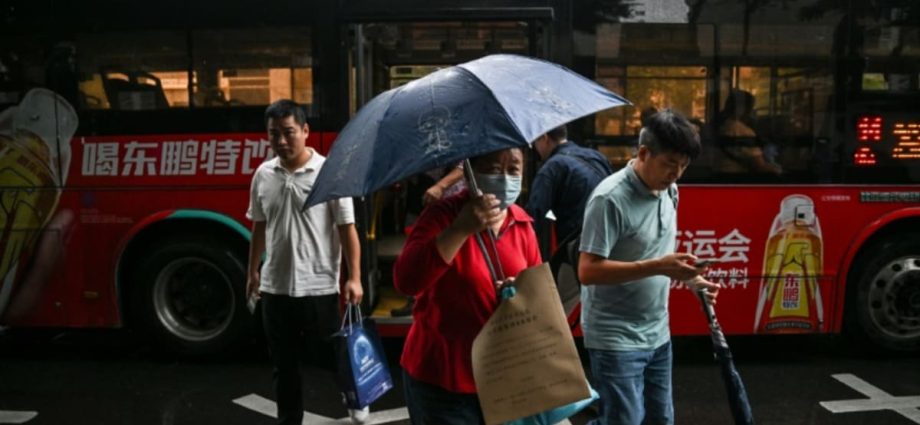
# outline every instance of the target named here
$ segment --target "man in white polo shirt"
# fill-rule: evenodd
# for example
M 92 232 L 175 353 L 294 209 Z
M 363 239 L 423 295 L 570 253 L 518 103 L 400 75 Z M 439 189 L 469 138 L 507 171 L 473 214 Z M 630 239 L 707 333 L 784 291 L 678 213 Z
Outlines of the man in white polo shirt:
M 313 355 L 320 365 L 332 367 L 332 348 L 328 343 L 330 335 L 337 331 L 340 324 L 339 303 L 340 265 L 343 249 L 347 263 L 348 277 L 342 289 L 346 302 L 359 303 L 363 295 L 360 277 L 360 246 L 355 226 L 352 199 L 345 198 L 317 205 L 300 212 L 326 158 L 306 146 L 309 129 L 303 107 L 290 100 L 280 100 L 267 107 L 265 114 L 269 139 L 276 157 L 261 164 L 253 176 L 247 217 L 253 221 L 247 288 L 248 294 L 261 293 L 264 330 L 273 362 L 279 424 L 301 424 L 303 413 L 302 383 L 299 364 L 304 355 Z M 368 414 L 366 409 L 349 412 L 355 423 L 363 423 Z M 305 337 L 313 349 L 308 353 L 302 352 Z M 267 251 L 266 259 L 260 270 L 262 255 Z

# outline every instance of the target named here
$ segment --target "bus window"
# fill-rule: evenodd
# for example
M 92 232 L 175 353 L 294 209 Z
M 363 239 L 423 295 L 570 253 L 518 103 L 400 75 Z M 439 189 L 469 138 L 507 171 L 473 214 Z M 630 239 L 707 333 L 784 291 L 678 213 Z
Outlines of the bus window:
M 598 112 L 595 117 L 595 132 L 597 135 L 620 136 L 625 134 L 626 130 L 626 116 L 623 107 Z M 626 96 L 625 91 L 625 67 L 615 66 L 606 66 L 598 65 L 596 72 L 596 81 L 607 89 L 619 94 Z
M 711 25 L 628 23 L 613 24 L 601 23 L 596 26 L 596 48 L 595 80 L 603 86 L 629 99 L 633 105 L 598 112 L 594 118 L 594 135 L 606 140 L 598 146 L 615 168 L 625 165 L 635 152 L 635 138 L 641 129 L 643 116 L 660 109 L 671 108 L 687 116 L 703 131 L 707 115 L 707 79 L 710 75 L 708 65 L 713 54 L 713 33 Z
M 898 93 L 915 92 L 920 90 L 920 68 L 917 64 L 920 59 L 920 29 L 916 28 L 883 25 L 868 29 L 866 33 L 863 51 L 866 61 L 866 66 L 862 76 L 862 90 L 866 92 L 883 92 Z
M 637 137 L 645 116 L 665 108 L 670 108 L 687 116 L 698 128 L 701 132 L 705 129 L 706 105 L 706 84 L 707 68 L 703 66 L 629 66 L 623 67 L 599 65 L 597 71 L 597 81 L 612 91 L 622 94 L 634 104 L 597 113 L 595 120 L 595 135 Z M 599 148 L 616 168 L 623 165 L 634 155 L 635 148 L 634 143 L 629 142 L 624 145 L 603 146 Z
M 847 182 L 872 183 L 893 183 L 916 182 L 920 177 L 920 138 L 917 136 L 920 122 L 917 118 L 917 96 L 920 91 L 920 28 L 910 21 L 910 14 L 902 16 L 894 9 L 885 13 L 866 18 L 861 21 L 862 37 L 855 40 L 853 49 L 859 57 L 851 77 L 856 84 L 852 101 L 848 103 L 847 117 L 851 133 L 845 150 L 846 154 L 844 174 Z
M 181 32 L 166 31 L 90 34 L 78 35 L 75 49 L 80 94 L 86 108 L 94 109 L 144 110 L 188 107 L 188 55 L 185 34 Z
M 43 52 L 36 40 L 20 37 L 13 37 L 9 38 L 0 38 L 0 111 L 21 101 L 28 88 L 44 86 L 45 78 L 45 65 L 47 61 Z
M 829 67 L 815 66 L 809 67 L 726 67 L 721 70 L 720 99 L 721 109 L 715 121 L 718 151 L 715 169 L 723 175 L 731 175 L 733 180 L 756 181 L 790 181 L 811 179 L 811 156 L 815 141 L 827 130 L 820 127 L 826 120 L 832 89 L 832 79 Z
M 607 88 L 626 97 L 633 105 L 601 112 L 595 117 L 595 134 L 599 136 L 636 136 L 641 126 L 641 110 L 671 108 L 684 114 L 689 118 L 695 117 L 702 121 L 706 116 L 706 80 L 708 73 L 702 57 L 711 56 L 711 27 L 674 24 L 602 24 L 597 26 L 597 63 L 595 71 L 596 81 Z
M 726 57 L 773 58 L 779 59 L 827 57 L 830 53 L 834 32 L 834 27 L 831 23 L 833 18 L 829 16 L 825 21 L 817 23 L 808 21 L 788 22 L 781 24 L 759 23 L 746 26 L 741 23 L 722 23 L 718 25 L 718 55 Z M 765 20 L 771 19 L 765 16 Z
M 195 106 L 216 107 L 246 105 L 267 105 L 279 99 L 290 98 L 310 109 L 313 104 L 313 76 L 310 33 L 308 29 L 282 29 L 217 30 L 196 31 L 192 33 L 194 67 L 196 79 L 193 89 Z
M 624 95 L 633 105 L 602 112 L 596 118 L 596 133 L 600 135 L 637 135 L 641 125 L 641 111 L 651 108 L 656 109 L 671 108 L 684 114 L 689 118 L 694 117 L 701 118 L 706 116 L 706 81 L 707 69 L 703 66 L 639 66 L 613 67 L 598 65 L 598 76 L 622 74 L 625 68 L 625 77 L 598 77 L 599 82 L 607 88 Z

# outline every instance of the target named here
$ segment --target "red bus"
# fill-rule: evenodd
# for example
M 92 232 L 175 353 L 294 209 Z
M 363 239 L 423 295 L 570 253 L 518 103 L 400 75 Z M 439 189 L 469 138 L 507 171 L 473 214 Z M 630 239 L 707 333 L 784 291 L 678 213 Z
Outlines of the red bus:
M 261 116 L 267 103 L 289 97 L 307 106 L 313 147 L 325 154 L 349 116 L 373 95 L 442 67 L 500 52 L 542 57 L 566 65 L 631 100 L 635 106 L 613 109 L 569 124 L 571 140 L 600 149 L 618 169 L 632 156 L 643 111 L 671 107 L 691 117 L 700 127 L 705 153 L 689 167 L 681 186 L 678 248 L 715 261 L 709 277 L 724 284 L 718 311 L 728 334 L 848 332 L 886 349 L 920 349 L 920 9 L 910 1 L 837 2 L 827 8 L 810 0 L 764 1 L 707 0 L 667 6 L 651 0 L 630 3 L 559 0 L 352 2 L 274 1 L 260 8 L 209 1 L 166 1 L 145 9 L 93 0 L 70 4 L 39 0 L 0 12 L 6 28 L 0 34 L 0 326 L 136 327 L 169 350 L 204 355 L 227 349 L 250 336 L 255 321 L 242 299 L 250 224 L 244 217 L 251 171 L 270 153 Z M 367 302 L 385 335 L 404 335 L 409 319 L 389 313 L 405 301 L 392 290 L 390 268 L 420 203 L 426 177 L 422 176 L 358 201 Z M 675 283 L 670 306 L 672 331 L 680 335 L 707 332 L 695 298 Z

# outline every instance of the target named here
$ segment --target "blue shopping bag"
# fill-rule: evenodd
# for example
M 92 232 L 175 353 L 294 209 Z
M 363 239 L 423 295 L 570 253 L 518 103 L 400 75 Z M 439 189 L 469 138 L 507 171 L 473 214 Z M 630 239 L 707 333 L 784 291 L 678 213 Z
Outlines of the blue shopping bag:
M 376 400 L 393 387 L 393 383 L 379 338 L 372 320 L 363 318 L 359 306 L 347 303 L 341 329 L 332 336 L 339 340 L 337 354 L 338 377 L 342 391 L 345 395 L 347 407 L 353 409 L 362 409 Z

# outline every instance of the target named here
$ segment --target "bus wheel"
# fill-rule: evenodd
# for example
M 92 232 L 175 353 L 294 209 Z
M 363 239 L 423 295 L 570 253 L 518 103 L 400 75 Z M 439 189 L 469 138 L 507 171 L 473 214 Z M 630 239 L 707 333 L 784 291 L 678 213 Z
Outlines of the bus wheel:
M 195 356 L 214 355 L 242 340 L 252 327 L 252 318 L 245 306 L 245 268 L 242 261 L 224 244 L 202 236 L 200 240 L 211 240 L 212 244 L 201 242 L 196 238 L 173 240 L 155 245 L 140 262 L 130 283 L 136 286 L 131 290 L 133 309 L 136 319 L 150 335 L 168 351 Z
M 920 350 L 920 234 L 908 234 L 903 237 L 874 246 L 870 251 L 871 255 L 864 264 L 863 272 L 858 282 L 855 297 L 855 317 L 858 328 L 864 336 L 878 347 L 894 351 L 913 351 Z

